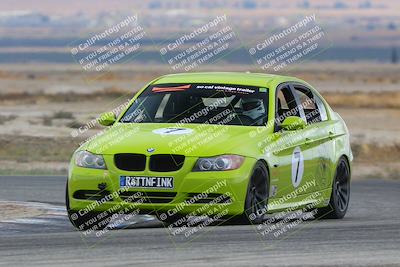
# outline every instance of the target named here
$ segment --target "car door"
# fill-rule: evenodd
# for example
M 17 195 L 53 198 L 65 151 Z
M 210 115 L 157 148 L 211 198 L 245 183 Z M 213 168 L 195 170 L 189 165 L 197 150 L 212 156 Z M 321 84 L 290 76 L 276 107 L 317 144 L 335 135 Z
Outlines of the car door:
M 287 116 L 297 116 L 306 120 L 303 108 L 300 104 L 300 100 L 294 90 L 294 87 L 289 83 L 284 83 L 277 87 L 275 103 L 275 126 L 274 141 L 267 150 L 271 155 L 272 164 L 272 178 L 270 187 L 273 191 L 271 195 L 275 198 L 290 198 L 285 202 L 299 202 L 298 196 L 307 194 L 316 191 L 315 177 L 316 167 L 314 159 L 313 145 L 310 141 L 312 138 L 312 132 L 307 127 L 303 129 L 292 131 L 282 130 L 280 125 Z
M 333 139 L 335 134 L 334 122 L 328 119 L 326 108 L 324 103 L 317 93 L 313 89 L 301 84 L 293 84 L 294 90 L 300 100 L 307 122 L 307 126 L 306 128 L 310 135 L 309 145 L 313 152 L 313 158 L 312 163 L 315 167 L 315 171 L 314 175 L 318 190 L 319 189 L 324 189 L 330 187 L 330 179 L 332 175 L 330 165 L 334 159 L 331 158 L 334 154 L 334 143 Z

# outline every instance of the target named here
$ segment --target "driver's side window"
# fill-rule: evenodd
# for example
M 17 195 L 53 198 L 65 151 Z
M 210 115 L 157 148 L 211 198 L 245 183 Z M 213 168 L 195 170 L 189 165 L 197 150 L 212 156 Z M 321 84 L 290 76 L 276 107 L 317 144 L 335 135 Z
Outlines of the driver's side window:
M 279 129 L 280 125 L 284 120 L 287 117 L 292 116 L 296 116 L 301 117 L 299 109 L 297 106 L 296 101 L 289 86 L 290 85 L 286 85 L 280 88 L 279 88 L 277 92 L 276 103 L 275 127 L 275 129 Z

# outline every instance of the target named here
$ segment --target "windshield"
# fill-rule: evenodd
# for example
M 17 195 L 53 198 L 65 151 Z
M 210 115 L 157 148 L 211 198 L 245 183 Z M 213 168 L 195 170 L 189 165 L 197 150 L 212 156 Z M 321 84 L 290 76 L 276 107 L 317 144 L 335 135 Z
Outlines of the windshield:
M 127 123 L 201 123 L 231 125 L 257 126 L 265 124 L 267 120 L 268 101 L 267 96 L 267 89 L 258 87 L 238 85 L 210 84 L 159 84 L 152 85 L 145 89 L 129 108 L 122 117 L 120 122 Z

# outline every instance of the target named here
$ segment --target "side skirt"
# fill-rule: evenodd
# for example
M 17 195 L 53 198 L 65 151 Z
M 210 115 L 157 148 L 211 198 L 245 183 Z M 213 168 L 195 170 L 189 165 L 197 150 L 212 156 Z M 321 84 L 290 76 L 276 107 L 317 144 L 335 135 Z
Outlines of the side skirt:
M 311 193 L 299 195 L 293 198 L 289 198 L 286 196 L 279 198 L 271 198 L 268 202 L 268 213 L 273 213 L 283 211 L 291 211 L 298 210 L 304 208 L 310 209 L 324 207 L 328 206 L 331 194 L 332 189 L 330 188 L 322 190 Z

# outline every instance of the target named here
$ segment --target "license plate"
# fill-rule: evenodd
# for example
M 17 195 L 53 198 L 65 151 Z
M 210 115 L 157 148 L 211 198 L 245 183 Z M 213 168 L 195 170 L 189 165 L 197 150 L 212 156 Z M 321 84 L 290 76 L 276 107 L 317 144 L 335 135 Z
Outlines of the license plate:
M 172 189 L 174 188 L 173 181 L 173 177 L 162 177 L 140 176 L 120 176 L 120 187 L 131 188 L 155 188 Z

